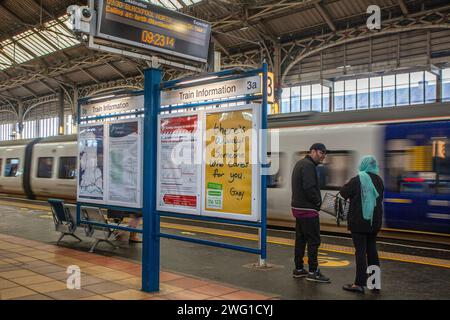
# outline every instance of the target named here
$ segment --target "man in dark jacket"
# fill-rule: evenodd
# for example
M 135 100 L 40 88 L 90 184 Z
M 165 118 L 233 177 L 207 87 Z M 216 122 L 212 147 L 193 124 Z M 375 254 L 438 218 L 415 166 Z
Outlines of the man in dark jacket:
M 293 271 L 293 278 L 307 277 L 307 280 L 327 283 L 331 280 L 323 275 L 318 268 L 318 249 L 320 245 L 320 230 L 319 213 L 322 201 L 318 176 L 316 166 L 323 162 L 326 156 L 327 151 L 325 146 L 321 143 L 315 143 L 310 148 L 309 154 L 304 158 L 298 161 L 294 168 L 292 176 L 292 213 L 296 219 L 295 263 L 295 268 Z M 306 245 L 308 245 L 308 258 L 309 272 L 304 269 L 303 262 L 303 258 L 305 253 Z

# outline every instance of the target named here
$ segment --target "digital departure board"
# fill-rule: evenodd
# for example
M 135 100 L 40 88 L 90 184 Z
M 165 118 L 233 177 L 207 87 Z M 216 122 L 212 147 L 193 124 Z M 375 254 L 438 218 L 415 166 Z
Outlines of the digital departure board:
M 127 44 L 197 61 L 203 62 L 207 61 L 211 30 L 210 24 L 204 21 L 158 6 L 139 0 L 100 0 L 98 10 L 99 14 L 98 19 L 98 27 L 97 37 Z

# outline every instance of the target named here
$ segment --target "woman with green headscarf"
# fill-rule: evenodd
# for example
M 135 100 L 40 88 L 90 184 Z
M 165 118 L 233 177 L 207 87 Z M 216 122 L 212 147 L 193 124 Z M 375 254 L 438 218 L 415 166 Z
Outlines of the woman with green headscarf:
M 376 238 L 377 234 L 381 228 L 382 223 L 383 209 L 382 205 L 384 188 L 383 182 L 379 175 L 379 170 L 377 162 L 374 156 L 369 155 L 362 158 L 359 165 L 359 173 L 341 188 L 340 193 L 343 198 L 351 200 L 347 219 L 348 221 L 348 228 L 352 235 L 352 239 L 355 247 L 356 267 L 356 278 L 353 284 L 345 285 L 343 289 L 349 291 L 364 293 L 364 287 L 367 281 L 367 267 L 374 265 L 379 266 L 379 260 L 376 245 Z

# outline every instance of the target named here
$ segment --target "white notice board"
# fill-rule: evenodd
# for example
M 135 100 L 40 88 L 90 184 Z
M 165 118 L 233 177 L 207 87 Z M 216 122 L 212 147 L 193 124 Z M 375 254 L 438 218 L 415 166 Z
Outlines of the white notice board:
M 143 135 L 143 118 L 136 118 L 132 119 L 114 121 L 108 123 L 108 159 L 107 170 L 108 174 L 107 179 L 107 203 L 111 205 L 138 208 L 142 208 L 142 173 L 143 169 L 142 157 Z
M 194 214 L 200 214 L 201 170 L 201 142 L 199 131 L 201 116 L 197 113 L 183 113 L 183 115 L 172 114 L 164 115 L 160 115 L 158 121 L 158 143 L 157 182 L 157 209 L 163 211 Z
M 105 196 L 106 192 L 105 187 L 105 151 L 105 125 L 101 123 L 99 124 L 87 124 L 79 126 L 78 139 L 78 158 L 77 197 L 77 201 L 84 202 L 103 204 L 105 203 Z

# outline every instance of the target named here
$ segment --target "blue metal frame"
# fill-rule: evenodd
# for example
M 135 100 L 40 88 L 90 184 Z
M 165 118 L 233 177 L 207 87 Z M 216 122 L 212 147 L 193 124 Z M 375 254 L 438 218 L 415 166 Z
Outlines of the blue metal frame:
M 162 77 L 162 71 L 158 69 L 150 69 L 145 71 L 144 79 L 144 86 L 145 90 L 144 97 L 145 102 L 144 129 L 144 170 L 143 175 L 144 179 L 143 194 L 143 222 L 144 222 L 142 262 L 142 291 L 149 292 L 159 291 L 160 259 L 160 239 L 158 235 L 160 231 L 160 223 L 159 216 L 155 214 L 156 208 L 157 155 L 158 119 L 158 115 L 160 107 L 160 85 Z
M 266 139 L 265 130 L 267 126 L 267 107 L 268 99 L 267 95 L 268 71 L 267 63 L 264 63 L 261 69 L 246 71 L 239 69 L 233 69 L 202 75 L 207 77 L 216 76 L 216 78 L 184 85 L 180 83 L 193 78 L 182 79 L 161 83 L 161 71 L 157 69 L 150 69 L 145 72 L 145 88 L 144 93 L 145 97 L 144 152 L 144 195 L 143 216 L 144 220 L 142 274 L 142 287 L 143 291 L 151 292 L 159 290 L 160 248 L 160 237 L 241 251 L 260 255 L 261 259 L 265 260 L 267 256 L 267 204 L 266 176 L 261 174 L 260 188 L 261 212 L 261 222 L 253 222 L 236 220 L 159 211 L 156 209 L 157 159 L 158 115 L 162 112 L 171 112 L 176 110 L 200 107 L 208 105 L 223 104 L 244 101 L 262 100 L 261 127 L 264 132 L 262 136 L 263 142 L 260 158 L 265 165 L 266 154 L 265 143 Z M 245 226 L 261 229 L 260 238 L 260 248 L 256 249 L 217 242 L 174 235 L 160 232 L 160 220 L 161 216 Z M 161 91 L 176 88 L 182 88 L 248 77 L 263 74 L 262 93 L 233 99 L 161 107 L 160 102 Z
M 78 225 L 85 224 L 102 227 L 107 227 L 111 229 L 127 231 L 139 233 L 143 233 L 143 229 L 134 228 L 107 224 L 83 220 L 80 213 L 81 207 L 85 206 L 102 208 L 130 212 L 134 213 L 142 211 L 142 208 L 133 208 L 91 203 L 77 201 L 76 207 L 77 223 Z M 80 114 L 81 105 L 90 103 L 93 98 L 83 98 L 78 100 L 77 113 L 77 125 L 90 121 L 95 121 L 125 116 L 135 115 L 136 116 L 144 114 L 144 111 L 140 110 L 139 111 L 101 116 L 91 117 L 86 117 L 82 118 Z M 114 92 L 115 98 L 119 98 L 123 96 L 135 96 L 144 94 L 143 90 L 134 91 L 126 90 L 121 90 L 123 91 Z M 106 93 L 95 98 L 95 102 L 103 102 L 110 99 L 111 93 Z M 102 98 L 103 95 L 106 98 Z

